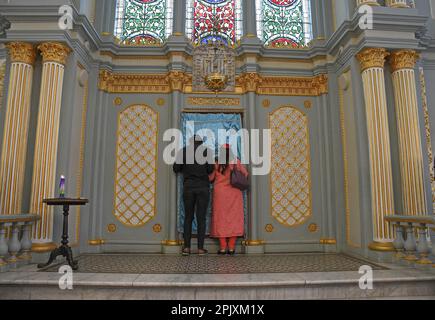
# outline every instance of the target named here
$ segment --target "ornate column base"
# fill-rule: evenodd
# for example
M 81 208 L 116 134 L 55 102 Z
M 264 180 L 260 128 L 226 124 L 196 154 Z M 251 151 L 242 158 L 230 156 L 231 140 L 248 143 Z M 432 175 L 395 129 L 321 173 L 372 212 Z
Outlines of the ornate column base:
M 373 242 L 369 245 L 369 249 L 373 251 L 384 252 L 394 252 L 396 251 L 392 242 L 385 242 L 387 243 L 379 242 Z
M 57 248 L 57 246 L 55 243 L 51 242 L 49 243 L 33 243 L 32 246 L 32 252 L 37 253 L 45 253 L 50 252 L 53 250 Z
M 183 242 L 180 240 L 166 240 L 162 241 L 162 253 L 165 254 L 180 254 L 182 249 Z
M 244 248 L 244 253 L 247 254 L 264 254 L 265 252 L 265 241 L 263 240 L 246 240 L 241 242 Z

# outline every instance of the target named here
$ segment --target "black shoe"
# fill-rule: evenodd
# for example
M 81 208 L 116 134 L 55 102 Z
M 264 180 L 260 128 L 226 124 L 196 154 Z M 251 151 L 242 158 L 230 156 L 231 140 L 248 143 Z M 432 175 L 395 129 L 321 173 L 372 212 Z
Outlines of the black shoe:
M 191 252 L 190 248 L 184 248 L 182 252 L 182 255 L 184 256 L 188 256 L 192 253 Z
M 227 253 L 227 251 L 225 250 L 219 250 L 217 254 L 220 255 L 226 255 Z
M 201 256 L 209 255 L 208 254 L 208 250 L 204 249 L 199 249 L 198 251 L 198 255 Z
M 234 256 L 236 252 L 234 251 L 236 250 L 228 250 L 228 255 L 233 256 Z

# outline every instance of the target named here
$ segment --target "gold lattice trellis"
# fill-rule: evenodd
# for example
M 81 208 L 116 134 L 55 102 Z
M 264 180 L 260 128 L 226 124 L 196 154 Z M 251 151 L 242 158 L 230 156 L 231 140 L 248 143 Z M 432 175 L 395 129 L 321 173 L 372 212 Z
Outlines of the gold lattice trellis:
M 311 208 L 311 185 L 310 150 L 308 120 L 305 114 L 295 108 L 286 106 L 281 108 L 270 114 L 269 118 L 272 137 L 272 162 L 271 181 L 271 212 L 273 217 L 282 224 L 289 227 L 294 227 L 305 223 L 312 213 Z
M 119 114 L 118 123 L 117 160 L 116 171 L 114 214 L 119 221 L 125 225 L 131 227 L 139 227 L 144 225 L 152 219 L 155 215 L 156 185 L 156 166 L 158 122 L 158 115 L 152 109 L 147 106 L 141 105 L 133 105 Z

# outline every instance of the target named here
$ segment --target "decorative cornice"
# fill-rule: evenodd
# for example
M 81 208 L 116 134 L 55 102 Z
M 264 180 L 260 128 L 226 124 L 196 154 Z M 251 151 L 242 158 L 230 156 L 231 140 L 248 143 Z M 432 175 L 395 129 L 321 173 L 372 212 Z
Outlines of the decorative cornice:
M 266 95 L 298 96 L 318 96 L 328 93 L 328 77 L 325 73 L 314 77 L 262 77 L 261 82 L 257 89 L 257 94 Z
M 99 89 L 109 93 L 167 93 L 171 92 L 168 80 L 168 75 L 133 74 L 115 74 L 105 70 L 100 70 L 99 77 Z
M 65 65 L 68 56 L 71 51 L 71 49 L 67 46 L 61 43 L 55 42 L 47 42 L 43 43 L 38 46 L 38 50 L 40 50 L 43 58 L 43 62 L 55 62 L 60 64 Z
M 414 69 L 415 65 L 417 61 L 420 57 L 420 54 L 413 50 L 398 50 L 400 51 L 396 51 L 392 52 L 389 60 L 392 68 L 392 72 L 393 72 L 404 69 Z
M 385 64 L 385 60 L 388 56 L 389 54 L 386 49 L 382 48 L 369 48 L 362 51 L 356 56 L 359 61 L 361 65 L 361 72 L 371 68 L 383 68 Z
M 11 62 L 20 62 L 32 65 L 34 64 L 36 56 L 36 52 L 33 44 L 21 42 L 13 42 L 6 44 L 7 49 L 8 47 Z
M 174 91 L 178 91 L 186 93 L 196 93 L 191 91 L 192 77 L 188 74 L 178 71 L 173 71 L 166 74 L 116 74 L 106 70 L 100 70 L 99 83 L 99 89 L 109 93 L 169 93 Z M 328 78 L 326 74 L 322 74 L 314 77 L 284 77 L 262 76 L 256 73 L 246 73 L 236 78 L 236 94 L 242 94 L 249 92 L 255 92 L 262 95 L 303 96 L 317 96 L 328 93 Z M 213 104 L 226 105 L 229 103 L 232 105 L 238 105 L 235 100 L 223 99 L 215 100 Z M 207 101 L 201 98 L 201 100 L 195 99 L 189 100 L 189 104 L 196 105 L 205 105 Z

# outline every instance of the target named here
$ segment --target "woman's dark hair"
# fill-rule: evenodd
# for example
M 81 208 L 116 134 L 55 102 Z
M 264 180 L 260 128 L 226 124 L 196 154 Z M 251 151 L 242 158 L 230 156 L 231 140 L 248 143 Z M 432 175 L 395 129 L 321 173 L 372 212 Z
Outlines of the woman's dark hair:
M 234 156 L 231 150 L 228 146 L 222 146 L 219 151 L 218 158 L 217 156 L 216 161 L 218 164 L 218 171 L 222 174 L 224 173 L 229 166 L 230 162 L 234 159 Z

